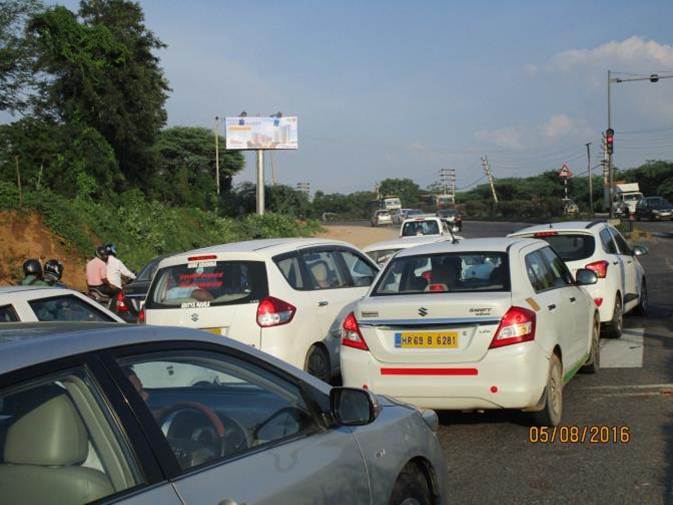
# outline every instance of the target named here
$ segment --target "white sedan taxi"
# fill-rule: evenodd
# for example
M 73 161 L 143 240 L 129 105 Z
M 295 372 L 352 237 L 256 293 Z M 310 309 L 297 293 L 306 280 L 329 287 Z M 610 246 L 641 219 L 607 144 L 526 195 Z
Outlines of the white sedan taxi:
M 599 316 L 594 302 L 582 286 L 596 283 L 596 273 L 581 268 L 574 279 L 563 262 L 545 241 L 531 239 L 492 238 L 464 240 L 457 244 L 438 242 L 401 251 L 387 264 L 368 293 L 345 318 L 342 325 L 341 369 L 345 385 L 369 388 L 378 394 L 385 394 L 420 407 L 465 410 L 508 408 L 533 412 L 534 423 L 555 426 L 562 420 L 563 387 L 581 367 L 594 373 L 599 367 Z

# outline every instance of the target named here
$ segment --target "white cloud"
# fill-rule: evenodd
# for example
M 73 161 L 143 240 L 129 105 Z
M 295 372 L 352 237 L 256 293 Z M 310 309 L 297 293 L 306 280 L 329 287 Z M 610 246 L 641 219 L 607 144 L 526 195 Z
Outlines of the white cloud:
M 598 65 L 606 69 L 616 65 L 625 67 L 628 71 L 646 68 L 673 68 L 673 46 L 659 43 L 653 40 L 646 40 L 638 36 L 633 36 L 621 41 L 611 41 L 589 49 L 573 49 L 561 52 L 552 57 L 547 67 L 550 70 L 567 71 L 577 66 Z
M 489 142 L 503 148 L 512 149 L 521 149 L 523 146 L 522 142 L 523 130 L 522 128 L 514 126 L 515 127 L 506 127 L 494 130 L 484 130 L 476 132 L 475 135 L 477 139 Z
M 539 72 L 539 67 L 533 64 L 525 64 L 523 67 L 523 71 L 526 76 L 530 78 L 533 78 L 537 76 Z
M 546 137 L 551 140 L 556 140 L 571 135 L 578 136 L 576 135 L 584 136 L 591 135 L 591 130 L 585 119 L 575 119 L 565 114 L 558 114 L 551 116 L 547 122 L 543 124 L 542 129 Z

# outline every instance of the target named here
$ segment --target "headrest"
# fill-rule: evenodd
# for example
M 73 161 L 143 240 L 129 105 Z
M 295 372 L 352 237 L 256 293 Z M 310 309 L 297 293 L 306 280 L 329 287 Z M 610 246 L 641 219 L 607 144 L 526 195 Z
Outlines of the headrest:
M 63 392 L 28 411 L 16 420 L 7 431 L 4 453 L 5 463 L 50 466 L 64 466 L 80 464 L 86 460 L 88 453 L 88 437 L 86 429 L 72 402 L 66 394 Z
M 317 261 L 311 265 L 311 270 L 316 281 L 321 282 L 326 282 L 328 279 L 328 268 L 326 262 L 322 261 Z

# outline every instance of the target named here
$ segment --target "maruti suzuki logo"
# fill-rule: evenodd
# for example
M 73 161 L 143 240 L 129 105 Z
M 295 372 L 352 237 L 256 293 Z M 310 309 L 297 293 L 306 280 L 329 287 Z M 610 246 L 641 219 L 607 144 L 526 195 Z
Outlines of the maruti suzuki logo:
M 197 313 L 193 313 L 191 316 L 191 320 L 194 322 L 195 322 L 199 319 L 199 315 Z
M 418 314 L 421 316 L 425 317 L 428 313 L 428 309 L 424 307 L 420 307 L 418 310 Z

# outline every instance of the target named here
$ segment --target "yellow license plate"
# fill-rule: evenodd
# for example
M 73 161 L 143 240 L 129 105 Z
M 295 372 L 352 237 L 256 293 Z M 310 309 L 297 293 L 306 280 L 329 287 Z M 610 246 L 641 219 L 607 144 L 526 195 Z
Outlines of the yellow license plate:
M 202 330 L 219 336 L 223 334 L 222 333 L 221 328 L 217 327 L 218 328 L 202 328 Z
M 422 348 L 458 348 L 458 332 L 403 332 L 395 334 L 395 348 L 402 348 L 417 349 Z

